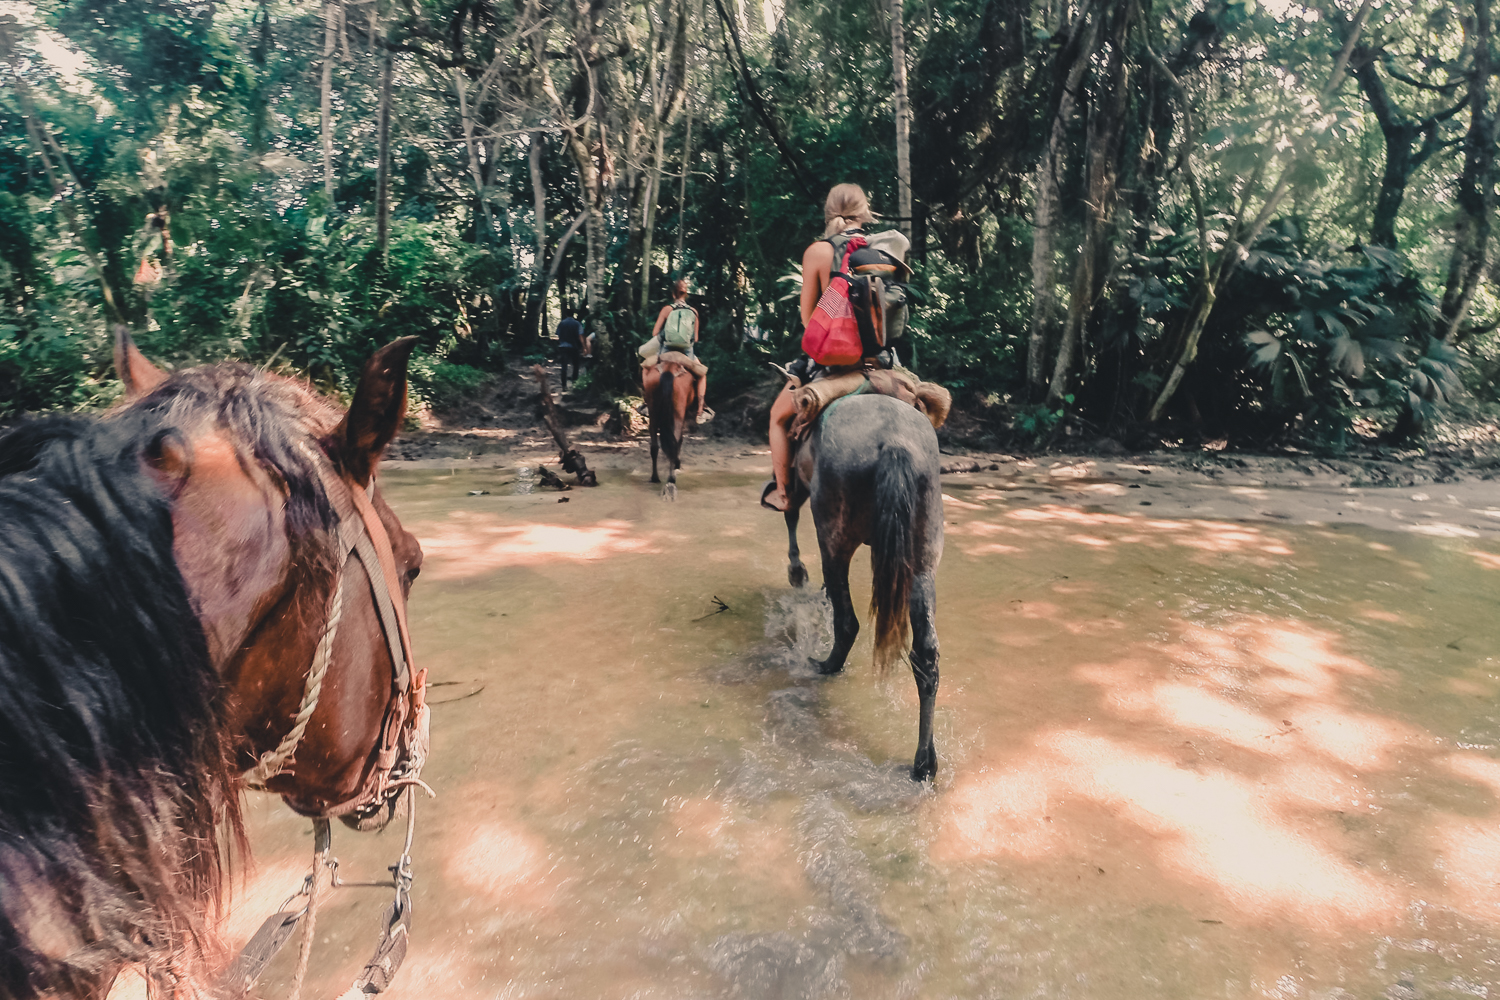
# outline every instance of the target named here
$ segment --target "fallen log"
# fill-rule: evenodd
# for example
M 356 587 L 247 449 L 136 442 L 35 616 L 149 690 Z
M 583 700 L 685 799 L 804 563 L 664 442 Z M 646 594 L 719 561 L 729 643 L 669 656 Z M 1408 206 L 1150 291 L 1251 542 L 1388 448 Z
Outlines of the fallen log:
M 539 385 L 544 420 L 558 447 L 563 471 L 575 474 L 579 486 L 597 486 L 597 477 L 595 471 L 589 469 L 585 459 L 572 445 L 565 432 L 551 393 L 546 369 L 540 365 L 534 365 L 533 370 Z M 552 485 L 546 481 L 549 475 L 561 487 L 566 488 L 558 479 L 545 469 L 540 469 L 544 485 Z

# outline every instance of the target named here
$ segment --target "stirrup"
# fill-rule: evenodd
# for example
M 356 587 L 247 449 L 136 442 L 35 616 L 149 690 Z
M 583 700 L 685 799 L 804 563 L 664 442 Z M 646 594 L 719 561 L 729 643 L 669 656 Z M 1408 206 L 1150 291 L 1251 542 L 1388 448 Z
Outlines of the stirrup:
M 786 510 L 777 508 L 767 502 L 766 498 L 776 489 L 776 483 L 774 478 L 765 484 L 760 495 L 759 501 L 761 506 L 778 513 L 786 513 Z M 790 497 L 788 494 L 788 510 L 790 506 Z
M 713 420 L 716 415 L 714 411 L 706 407 L 703 411 L 697 414 L 695 419 L 697 424 L 701 425 Z

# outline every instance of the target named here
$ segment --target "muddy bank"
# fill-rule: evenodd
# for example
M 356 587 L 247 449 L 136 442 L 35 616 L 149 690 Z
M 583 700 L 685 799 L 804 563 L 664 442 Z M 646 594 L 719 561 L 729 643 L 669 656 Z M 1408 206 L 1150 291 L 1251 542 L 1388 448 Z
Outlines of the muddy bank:
M 1165 450 L 1140 454 L 1021 455 L 970 450 L 947 441 L 944 456 L 945 488 L 958 500 L 975 490 L 1008 495 L 1016 504 L 1050 504 L 1105 513 L 1314 524 L 1354 524 L 1439 536 L 1469 537 L 1500 531 L 1500 470 L 1476 453 L 1375 452 L 1359 458 L 1325 458 L 1301 454 L 1258 455 L 1206 450 Z M 392 445 L 386 465 L 391 469 L 432 470 L 518 469 L 557 465 L 556 446 L 538 416 L 536 384 L 516 376 L 496 387 L 491 396 L 442 422 L 428 418 L 421 429 L 406 432 Z M 649 470 L 651 456 L 637 417 L 630 432 L 620 432 L 631 417 L 569 390 L 558 398 L 570 435 L 593 469 L 622 471 Z M 770 475 L 767 443 L 734 431 L 744 422 L 728 415 L 691 431 L 683 449 L 683 478 L 699 473 L 735 473 L 757 483 Z M 745 491 L 749 503 L 754 499 L 754 484 Z

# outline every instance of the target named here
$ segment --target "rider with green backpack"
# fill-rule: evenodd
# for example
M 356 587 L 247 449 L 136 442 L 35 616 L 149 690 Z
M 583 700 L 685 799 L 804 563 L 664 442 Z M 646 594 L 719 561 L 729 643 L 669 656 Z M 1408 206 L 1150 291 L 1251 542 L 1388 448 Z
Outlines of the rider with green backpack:
M 676 352 L 687 356 L 690 363 L 685 365 L 697 379 L 697 407 L 696 422 L 702 425 L 706 420 L 704 406 L 706 395 L 706 367 L 696 357 L 695 347 L 701 330 L 698 312 L 687 303 L 688 285 L 687 280 L 679 278 L 673 284 L 673 302 L 661 308 L 653 330 L 659 353 Z M 655 359 L 648 357 L 646 364 L 650 365 Z M 644 354 L 650 346 L 649 341 L 647 347 L 641 350 Z

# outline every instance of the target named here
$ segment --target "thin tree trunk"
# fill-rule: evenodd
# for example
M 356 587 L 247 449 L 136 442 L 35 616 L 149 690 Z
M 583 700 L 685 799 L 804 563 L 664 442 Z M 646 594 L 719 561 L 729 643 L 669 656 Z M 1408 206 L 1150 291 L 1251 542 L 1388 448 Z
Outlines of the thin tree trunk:
M 1475 0 L 1472 27 L 1474 59 L 1468 94 L 1471 119 L 1466 143 L 1464 165 L 1457 187 L 1458 212 L 1437 336 L 1450 342 L 1455 340 L 1485 269 L 1491 226 L 1491 211 L 1494 199 L 1496 122 L 1488 101 L 1488 86 L 1492 70 L 1490 54 L 1491 32 L 1489 0 Z
M 1093 17 L 1084 25 L 1075 25 L 1074 32 L 1082 28 L 1086 33 L 1066 76 L 1057 111 L 1051 125 L 1048 147 L 1038 167 L 1036 176 L 1032 258 L 1033 309 L 1028 346 L 1027 381 L 1033 398 L 1039 398 L 1046 384 L 1045 368 L 1055 307 L 1054 250 L 1055 228 L 1059 220 L 1060 194 L 1058 179 L 1063 170 L 1068 149 L 1067 130 L 1076 109 L 1076 95 L 1095 48 L 1098 35 L 1098 17 Z M 1079 17 L 1087 16 L 1087 10 L 1080 12 Z
M 679 216 L 677 228 L 676 256 L 677 266 L 681 269 L 683 259 L 686 222 L 687 201 L 686 196 L 689 165 L 691 153 L 693 116 L 689 111 L 686 124 L 681 170 L 679 181 Z
M 333 155 L 332 80 L 333 63 L 338 33 L 339 16 L 338 5 L 334 0 L 324 0 L 323 12 L 325 29 L 320 83 L 321 137 L 325 195 L 329 210 L 333 209 L 335 194 Z
M 589 114 L 577 121 L 569 115 L 551 77 L 543 40 L 539 37 L 533 42 L 539 86 L 552 105 L 555 117 L 563 131 L 564 144 L 575 165 L 583 208 L 580 218 L 585 226 L 587 307 L 591 331 L 596 335 L 596 352 L 602 356 L 607 356 L 608 334 L 603 322 L 604 243 L 607 237 L 603 212 L 603 189 L 600 165 L 595 159 L 589 143 L 596 123 L 592 107 Z M 608 155 L 605 137 L 600 128 L 598 140 L 603 157 Z M 560 242 L 556 257 L 560 258 L 565 241 Z
M 901 218 L 899 228 L 910 242 L 913 234 L 913 217 L 909 134 L 910 130 L 910 114 L 907 92 L 906 48 L 903 19 L 903 0 L 890 0 L 893 79 L 893 108 L 895 121 L 898 194 L 898 210 Z
M 547 288 L 547 209 L 545 179 L 542 170 L 542 156 L 545 137 L 542 131 L 531 132 L 528 153 L 528 165 L 534 204 L 534 220 L 535 252 L 527 314 L 523 335 L 534 340 L 545 334 L 545 303 Z
M 468 102 L 467 78 L 463 67 L 454 67 L 451 71 L 460 111 L 461 122 L 468 159 L 470 176 L 475 189 L 476 200 L 486 228 L 485 241 L 493 240 L 497 231 L 494 218 L 487 197 L 484 169 L 475 130 L 472 110 Z
M 1049 404 L 1055 405 L 1063 401 L 1074 356 L 1103 283 L 1112 245 L 1108 237 L 1116 202 L 1116 180 L 1121 137 L 1129 88 L 1123 52 L 1133 10 L 1129 5 L 1117 11 L 1104 80 L 1100 88 L 1100 103 L 1090 109 L 1086 142 L 1087 192 L 1084 242 L 1077 259 L 1068 312 L 1047 397 Z
M 650 249 L 654 241 L 655 204 L 659 196 L 661 167 L 666 135 L 680 112 L 685 99 L 687 34 L 686 0 L 671 0 L 662 8 L 666 23 L 660 40 L 655 42 L 645 67 L 645 80 L 650 93 L 650 103 L 634 152 L 626 155 L 639 161 L 639 168 L 630 187 L 629 228 L 625 247 L 615 275 L 614 306 L 625 325 L 632 325 L 649 304 L 650 284 Z
M 817 181 L 808 170 L 788 137 L 786 128 L 766 103 L 750 72 L 741 41 L 741 35 L 737 22 L 725 9 L 723 0 L 713 0 L 721 21 L 728 28 L 736 57 L 736 67 L 748 102 L 756 116 L 762 123 L 783 161 L 791 171 L 807 197 L 816 204 L 821 202 Z
M 388 259 L 389 249 L 390 187 L 390 119 L 393 78 L 393 54 L 387 49 L 383 59 L 379 105 L 377 139 L 378 152 L 376 206 L 377 224 L 377 248 L 382 267 Z
M 650 305 L 652 257 L 657 206 L 661 181 L 661 163 L 664 153 L 666 129 L 660 126 L 657 131 L 655 154 L 648 175 L 642 237 L 642 253 L 639 310 L 642 315 L 647 313 Z
M 541 282 L 546 261 L 547 225 L 547 211 L 546 190 L 542 167 L 542 159 L 544 135 L 541 131 L 532 131 L 530 138 L 530 146 L 528 152 L 528 164 L 534 203 L 534 226 L 536 253 L 533 271 L 535 281 Z

